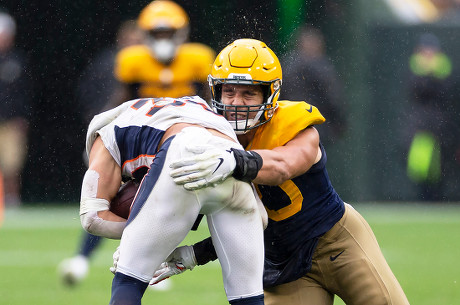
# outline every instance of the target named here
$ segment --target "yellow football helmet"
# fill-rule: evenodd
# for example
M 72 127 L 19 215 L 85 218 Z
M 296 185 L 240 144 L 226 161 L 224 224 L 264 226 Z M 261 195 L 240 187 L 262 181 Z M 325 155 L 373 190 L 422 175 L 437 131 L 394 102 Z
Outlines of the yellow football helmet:
M 225 112 L 234 112 L 236 117 L 242 117 L 236 114 L 244 112 L 246 119 L 233 121 L 229 121 L 237 134 L 243 134 L 250 130 L 268 122 L 271 118 L 277 106 L 277 102 L 280 92 L 282 81 L 282 71 L 280 63 L 277 57 L 274 53 L 266 44 L 261 41 L 253 39 L 238 39 L 223 49 L 217 57 L 212 67 L 211 73 L 208 78 L 212 96 L 212 104 L 216 112 L 220 114 L 225 114 Z M 262 104 L 249 106 L 231 106 L 223 104 L 221 100 L 222 84 L 233 84 L 260 85 L 264 93 L 264 100 Z M 249 119 L 250 112 L 258 112 L 254 119 Z
M 174 57 L 178 46 L 182 44 L 188 39 L 189 29 L 189 19 L 188 15 L 182 7 L 172 1 L 166 0 L 155 0 L 145 7 L 141 12 L 138 18 L 138 24 L 140 28 L 147 32 L 146 44 L 150 47 L 155 57 L 162 63 L 169 64 Z

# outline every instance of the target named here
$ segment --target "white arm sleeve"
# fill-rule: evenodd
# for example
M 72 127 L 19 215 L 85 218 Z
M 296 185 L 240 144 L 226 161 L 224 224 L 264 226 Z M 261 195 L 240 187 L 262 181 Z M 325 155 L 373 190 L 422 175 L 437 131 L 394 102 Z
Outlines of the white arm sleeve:
M 128 101 L 114 108 L 94 116 L 89 125 L 86 137 L 86 151 L 88 158 L 92 146 L 94 142 L 97 137 L 97 133 L 100 129 L 109 124 L 114 120 L 132 104 L 130 101 Z

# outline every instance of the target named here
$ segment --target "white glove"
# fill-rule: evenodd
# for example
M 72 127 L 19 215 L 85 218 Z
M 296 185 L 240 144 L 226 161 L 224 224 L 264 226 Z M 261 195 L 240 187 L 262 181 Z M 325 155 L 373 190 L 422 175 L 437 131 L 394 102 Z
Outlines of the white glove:
M 215 146 L 190 146 L 186 149 L 196 155 L 188 157 L 171 163 L 170 166 L 172 170 L 170 174 L 176 184 L 183 185 L 186 190 L 197 190 L 208 186 L 212 186 L 223 182 L 228 176 L 232 174 L 237 164 L 232 151 L 214 147 Z
M 116 273 L 117 269 L 117 265 L 119 260 L 120 254 L 119 245 L 113 255 L 113 265 L 114 266 L 110 267 L 110 271 L 114 274 Z
M 158 270 L 155 272 L 153 277 L 149 284 L 150 285 L 154 285 L 174 275 L 180 274 L 186 270 L 187 270 L 182 264 L 178 262 L 174 263 L 163 262 L 160 266 Z
M 182 273 L 188 269 L 192 270 L 197 264 L 193 248 L 192 246 L 182 246 L 175 249 L 168 257 L 165 262 L 162 263 L 159 268 L 154 274 L 152 280 L 150 281 L 150 285 L 154 285 L 158 283 L 163 280 L 175 275 Z

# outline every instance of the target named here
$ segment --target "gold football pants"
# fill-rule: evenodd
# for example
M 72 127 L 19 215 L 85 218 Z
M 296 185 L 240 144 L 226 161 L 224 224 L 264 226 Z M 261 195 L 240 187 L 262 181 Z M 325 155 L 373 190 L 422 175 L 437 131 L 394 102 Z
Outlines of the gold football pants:
M 409 303 L 401 287 L 386 261 L 380 249 L 377 241 L 369 225 L 355 209 L 346 203 L 345 213 L 341 220 L 332 227 L 325 235 L 320 238 L 313 256 L 311 271 L 303 277 L 295 281 L 270 288 L 265 290 L 265 305 L 333 305 L 334 295 L 338 295 L 347 305 L 400 305 Z

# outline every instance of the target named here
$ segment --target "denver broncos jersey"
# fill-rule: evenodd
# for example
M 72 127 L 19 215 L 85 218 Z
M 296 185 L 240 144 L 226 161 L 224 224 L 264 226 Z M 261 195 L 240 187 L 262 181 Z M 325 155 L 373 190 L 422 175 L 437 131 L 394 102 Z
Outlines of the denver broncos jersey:
M 114 109 L 102 113 L 94 117 L 90 124 L 87 136 L 87 149 L 88 153 L 98 133 L 101 137 L 105 146 L 115 160 L 121 167 L 123 176 L 139 178 L 135 173 L 145 173 L 144 169 L 149 168 L 159 148 L 159 144 L 166 130 L 176 123 L 189 123 L 217 130 L 238 142 L 236 136 L 229 122 L 221 116 L 213 112 L 206 102 L 198 96 L 174 99 L 170 98 L 150 98 L 128 101 Z
M 266 208 L 269 218 L 268 226 L 264 232 L 265 248 L 264 287 L 270 287 L 295 280 L 306 274 L 311 269 L 311 259 L 317 243 L 318 238 L 331 229 L 336 222 L 340 220 L 345 210 L 344 203 L 334 189 L 331 183 L 325 166 L 327 159 L 324 147 L 320 144 L 322 158 L 305 173 L 277 186 L 255 185 L 260 197 Z M 253 139 L 246 149 L 271 149 L 285 144 L 293 138 L 302 130 L 309 126 L 323 123 L 325 120 L 316 107 L 303 102 L 278 101 L 278 108 L 270 121 L 258 128 Z
M 176 55 L 170 65 L 166 65 L 155 59 L 147 46 L 143 45 L 131 46 L 123 49 L 117 54 L 115 66 L 115 75 L 120 82 L 130 85 L 133 90 L 133 98 L 148 97 L 177 97 L 188 96 L 197 94 L 195 87 L 196 83 L 206 83 L 208 75 L 215 57 L 215 53 L 212 49 L 205 45 L 197 43 L 187 43 L 178 47 Z

